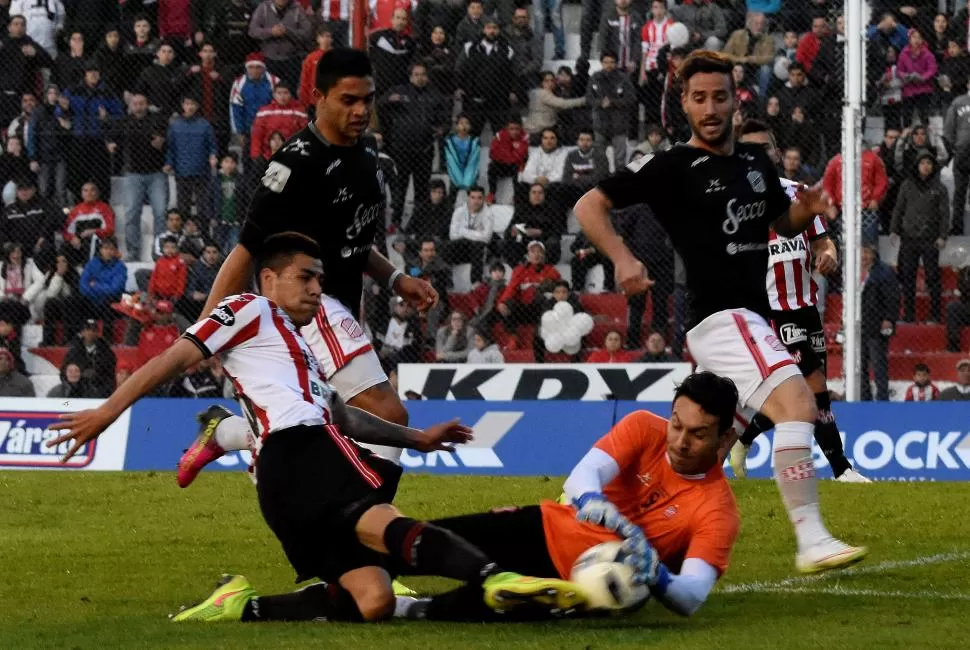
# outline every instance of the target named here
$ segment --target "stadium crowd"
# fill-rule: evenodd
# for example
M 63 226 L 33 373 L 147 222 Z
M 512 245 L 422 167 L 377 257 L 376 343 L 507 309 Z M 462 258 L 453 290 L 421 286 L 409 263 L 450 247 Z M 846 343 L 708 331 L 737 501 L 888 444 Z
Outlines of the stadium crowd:
M 375 284 L 364 290 L 363 321 L 390 371 L 403 361 L 498 363 L 509 361 L 661 362 L 684 359 L 687 309 L 682 265 L 646 207 L 616 213 L 616 226 L 656 281 L 649 296 L 614 295 L 612 267 L 571 222 L 572 203 L 612 171 L 690 137 L 674 71 L 690 49 L 721 49 L 733 58 L 740 121 L 755 116 L 770 125 L 779 144 L 779 175 L 807 184 L 820 183 L 837 200 L 829 221 L 836 240 L 841 229 L 841 114 L 845 52 L 841 3 L 833 0 L 582 0 L 579 59 L 567 62 L 561 0 L 371 0 L 367 34 L 377 93 L 374 133 L 389 186 L 385 233 L 377 243 L 404 272 L 429 279 L 442 297 L 439 306 L 422 315 Z M 59 349 L 60 382 L 51 396 L 105 396 L 136 367 L 165 348 L 199 315 L 224 255 L 236 244 L 250 195 L 275 151 L 312 119 L 314 66 L 329 47 L 349 44 L 350 0 L 83 0 L 0 0 L 0 119 L 4 141 L 0 172 L 4 206 L 0 222 L 0 395 L 33 394 L 21 352 L 25 326 L 43 328 L 34 350 Z M 906 328 L 933 334 L 926 354 L 970 348 L 970 267 L 940 268 L 940 255 L 950 237 L 962 235 L 970 172 L 970 64 L 967 3 L 957 0 L 870 1 L 867 56 L 868 114 L 882 117 L 882 141 L 867 144 L 863 157 L 863 336 L 879 399 L 888 399 L 891 337 Z M 597 324 L 576 355 L 550 349 L 539 333 L 541 316 L 561 301 L 595 316 Z M 162 388 L 159 394 L 197 396 L 232 394 L 216 359 Z M 835 304 L 824 319 L 834 347 L 840 323 L 839 276 L 818 283 Z M 878 235 L 889 235 L 899 247 L 895 269 L 878 259 Z M 970 363 L 959 362 L 955 397 L 970 400 Z M 150 207 L 151 250 L 143 250 L 142 211 Z M 939 179 L 944 167 L 953 175 L 953 190 Z M 552 32 L 552 57 L 544 50 L 546 27 Z M 913 399 L 940 396 L 928 388 Z

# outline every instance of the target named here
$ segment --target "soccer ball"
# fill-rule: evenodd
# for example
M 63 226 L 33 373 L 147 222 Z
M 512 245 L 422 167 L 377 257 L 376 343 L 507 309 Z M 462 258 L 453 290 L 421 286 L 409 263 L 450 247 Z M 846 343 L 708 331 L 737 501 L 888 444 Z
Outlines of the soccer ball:
M 650 599 L 650 593 L 646 586 L 633 584 L 634 570 L 624 562 L 625 553 L 620 542 L 610 541 L 591 547 L 578 557 L 572 568 L 570 581 L 578 585 L 589 596 L 589 608 L 601 610 L 632 610 L 640 607 Z

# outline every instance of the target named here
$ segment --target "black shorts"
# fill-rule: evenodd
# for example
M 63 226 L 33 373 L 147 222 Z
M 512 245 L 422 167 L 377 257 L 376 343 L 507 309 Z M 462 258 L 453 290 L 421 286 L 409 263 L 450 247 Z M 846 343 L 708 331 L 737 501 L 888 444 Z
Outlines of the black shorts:
M 792 356 L 805 377 L 820 369 L 824 372 L 827 360 L 825 336 L 819 313 L 815 306 L 794 310 L 772 312 L 772 324 L 780 340 Z
M 280 542 L 288 559 L 298 574 L 297 582 L 316 577 L 328 582 L 335 582 L 348 571 L 367 566 L 387 567 L 386 557 L 362 545 L 354 532 L 357 521 L 372 506 L 393 501 L 402 471 L 400 467 L 361 448 L 331 427 L 317 426 L 297 426 L 271 433 L 264 443 L 257 460 L 257 489 L 260 507 L 265 520 Z
M 545 536 L 540 506 L 527 506 L 520 508 L 514 507 L 497 509 L 489 512 L 440 519 L 430 522 L 458 535 L 477 547 L 503 570 L 537 577 L 560 578 L 549 554 Z

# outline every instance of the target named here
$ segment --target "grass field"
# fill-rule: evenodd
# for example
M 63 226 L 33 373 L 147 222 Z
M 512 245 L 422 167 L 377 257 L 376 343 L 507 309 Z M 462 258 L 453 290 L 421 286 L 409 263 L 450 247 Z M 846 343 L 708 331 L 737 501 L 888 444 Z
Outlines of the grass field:
M 206 473 L 190 490 L 178 490 L 170 473 L 2 472 L 0 486 L 0 648 L 291 648 L 315 646 L 337 648 L 504 648 L 813 648 L 966 648 L 970 599 L 970 484 L 895 483 L 867 486 L 823 484 L 823 507 L 832 530 L 872 549 L 871 557 L 856 569 L 815 578 L 792 577 L 793 537 L 773 484 L 762 480 L 734 483 L 744 524 L 730 570 L 702 610 L 690 620 L 675 618 L 654 602 L 630 618 L 528 625 L 448 625 L 400 621 L 380 625 L 280 624 L 173 625 L 166 619 L 179 605 L 207 595 L 221 572 L 245 573 L 263 594 L 291 590 L 293 575 L 276 542 L 262 522 L 251 485 L 242 474 Z M 525 504 L 558 494 L 559 479 L 408 476 L 402 483 L 398 504 L 413 517 L 430 517 L 482 510 L 499 504 Z M 413 585 L 424 590 L 439 590 L 444 582 L 414 580 Z

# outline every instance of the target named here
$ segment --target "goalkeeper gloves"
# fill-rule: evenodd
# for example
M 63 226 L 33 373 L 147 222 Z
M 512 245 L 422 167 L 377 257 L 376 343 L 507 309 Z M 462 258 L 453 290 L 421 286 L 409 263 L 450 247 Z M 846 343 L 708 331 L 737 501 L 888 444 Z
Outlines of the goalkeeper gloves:
M 575 499 L 574 504 L 577 510 L 576 517 L 578 521 L 599 525 L 627 539 L 638 536 L 643 537 L 643 532 L 620 512 L 602 493 L 587 492 Z

